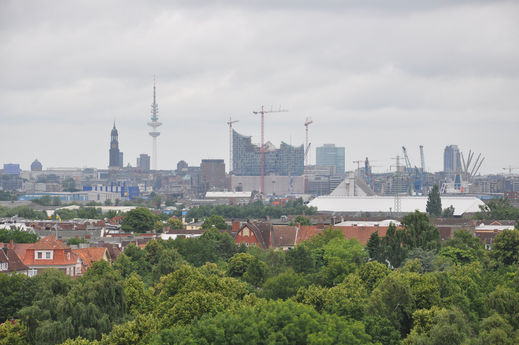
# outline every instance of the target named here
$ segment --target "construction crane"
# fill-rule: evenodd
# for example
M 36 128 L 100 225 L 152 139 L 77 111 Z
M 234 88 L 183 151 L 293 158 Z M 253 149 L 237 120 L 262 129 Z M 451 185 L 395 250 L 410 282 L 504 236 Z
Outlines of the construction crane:
M 405 146 L 402 146 L 402 148 L 404 156 L 405 163 L 407 171 L 410 172 L 412 169 L 410 161 L 408 157 L 407 151 Z
M 307 161 L 307 157 L 308 157 L 311 145 L 311 143 L 308 143 L 306 146 L 304 154 L 305 161 Z
M 233 190 L 232 185 L 232 172 L 233 168 L 232 153 L 232 127 L 233 123 L 239 122 L 239 120 L 233 120 L 230 116 L 229 119 L 227 123 L 229 127 L 229 190 L 231 191 Z
M 308 164 L 308 150 L 310 146 L 309 139 L 309 125 L 313 123 L 314 122 L 310 119 L 312 118 L 307 117 L 305 122 L 304 124 L 306 131 L 306 135 L 305 148 L 307 148 L 307 150 L 305 153 L 305 161 L 304 163 L 306 167 Z
M 506 170 L 508 170 L 510 176 L 512 175 L 512 171 L 515 170 L 519 169 L 519 168 L 510 166 L 506 167 L 501 169 Z
M 263 196 L 264 194 L 264 171 L 265 157 L 264 136 L 264 115 L 268 113 L 287 112 L 288 110 L 281 109 L 277 110 L 265 110 L 263 105 L 262 107 L 261 105 L 261 110 L 257 111 L 253 111 L 252 113 L 256 115 L 260 114 L 261 116 L 261 162 L 260 166 L 261 172 L 261 179 L 260 192 Z
M 424 170 L 424 164 L 423 147 L 424 146 L 420 145 L 420 151 L 422 171 L 421 174 L 419 170 L 415 165 L 413 169 L 410 161 L 408 156 L 406 147 L 402 145 L 402 151 L 403 151 L 406 168 L 406 171 L 409 177 L 409 181 L 411 184 L 410 188 L 413 192 L 417 194 L 423 190 Z
M 360 164 L 364 162 L 365 161 L 359 160 L 355 160 L 357 161 L 353 161 L 353 163 L 357 163 L 358 168 L 357 169 L 357 174 L 360 175 Z
M 305 194 L 307 192 L 308 176 L 307 166 L 306 164 L 303 168 L 304 172 L 304 190 Z M 304 154 L 304 159 L 305 163 L 307 161 L 307 157 L 309 153 L 311 145 L 311 143 L 308 143 L 306 146 Z

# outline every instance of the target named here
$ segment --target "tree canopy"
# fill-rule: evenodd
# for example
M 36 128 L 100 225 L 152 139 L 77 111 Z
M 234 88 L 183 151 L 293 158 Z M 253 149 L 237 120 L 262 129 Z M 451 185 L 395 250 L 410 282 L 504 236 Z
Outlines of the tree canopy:
M 429 215 L 438 217 L 442 215 L 442 207 L 440 194 L 438 185 L 434 185 L 430 191 L 428 195 L 428 198 L 426 206 L 426 211 Z
M 426 214 L 415 212 L 403 218 L 401 227 L 391 226 L 385 234 L 374 234 L 367 246 L 345 238 L 341 231 L 330 228 L 287 251 L 237 246 L 227 232 L 212 227 L 199 237 L 149 241 L 144 248 L 129 244 L 111 265 L 104 261 L 95 263 L 83 276 L 73 279 L 58 270 L 45 270 L 34 277 L 0 274 L 0 318 L 15 320 L 0 324 L 0 344 L 65 344 L 69 345 L 158 344 L 401 344 L 517 344 L 519 339 L 519 295 L 518 230 L 503 232 L 496 237 L 491 250 L 486 250 L 468 230 L 454 232 L 453 238 L 440 243 L 437 229 L 431 225 Z
M 132 210 L 131 210 L 124 214 L 121 226 L 122 230 L 129 232 L 145 233 L 154 229 L 156 220 L 157 220 L 155 216 L 149 209 L 145 208 L 137 208 Z

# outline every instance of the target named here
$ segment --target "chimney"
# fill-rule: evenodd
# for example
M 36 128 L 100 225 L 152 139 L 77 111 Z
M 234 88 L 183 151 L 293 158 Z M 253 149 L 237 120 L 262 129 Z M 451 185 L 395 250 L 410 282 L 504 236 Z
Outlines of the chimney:
M 240 228 L 240 222 L 238 221 L 232 221 L 232 232 L 238 232 Z
M 14 249 L 14 242 L 12 238 L 9 242 L 9 246 L 8 247 L 12 249 Z

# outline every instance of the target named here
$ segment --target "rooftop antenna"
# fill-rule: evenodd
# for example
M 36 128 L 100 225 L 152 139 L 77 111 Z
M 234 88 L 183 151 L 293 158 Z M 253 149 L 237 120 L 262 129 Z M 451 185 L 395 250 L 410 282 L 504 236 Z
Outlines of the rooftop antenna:
M 231 191 L 233 190 L 232 185 L 232 172 L 233 168 L 232 153 L 232 127 L 233 123 L 239 122 L 239 120 L 233 120 L 230 116 L 229 119 L 227 123 L 229 127 L 229 190 Z
M 261 165 L 260 163 L 261 171 L 261 183 L 260 192 L 263 196 L 264 194 L 264 165 L 265 161 L 264 134 L 264 115 L 268 113 L 286 112 L 289 110 L 281 109 L 281 108 L 277 110 L 265 110 L 263 105 L 262 107 L 261 105 L 261 110 L 257 111 L 253 111 L 252 113 L 256 115 L 259 114 L 261 115 Z

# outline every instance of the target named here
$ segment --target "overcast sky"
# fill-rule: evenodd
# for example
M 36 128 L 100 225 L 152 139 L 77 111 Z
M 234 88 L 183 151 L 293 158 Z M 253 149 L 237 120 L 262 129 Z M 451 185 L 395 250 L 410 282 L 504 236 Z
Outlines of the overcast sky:
M 125 162 L 135 166 L 139 153 L 151 154 L 152 140 L 148 133 L 153 80 L 156 74 L 161 135 L 158 139 L 159 169 L 174 169 L 180 159 L 197 166 L 204 158 L 223 158 L 228 163 L 228 117 L 239 120 L 234 126 L 241 134 L 253 136 L 253 142 L 260 142 L 260 118 L 251 113 L 262 105 L 287 108 L 290 112 L 266 115 L 265 138 L 278 146 L 281 141 L 301 146 L 305 139 L 305 118 L 310 116 L 311 163 L 315 163 L 315 147 L 327 143 L 346 147 L 346 169 L 352 169 L 354 160 L 371 158 L 376 172 L 386 172 L 403 145 L 407 147 L 413 165 L 419 165 L 419 145 L 424 145 L 426 169 L 430 171 L 443 170 L 443 148 L 456 143 L 464 153 L 471 149 L 487 157 L 480 171 L 484 173 L 500 173 L 509 165 L 519 167 L 519 1 L 318 0 L 226 1 L 193 0 L 179 1 L 50 1 L 1 0 L 0 8 L 0 163 L 20 163 L 25 170 L 36 157 L 45 167 L 107 167 L 110 130 L 115 119 Z

